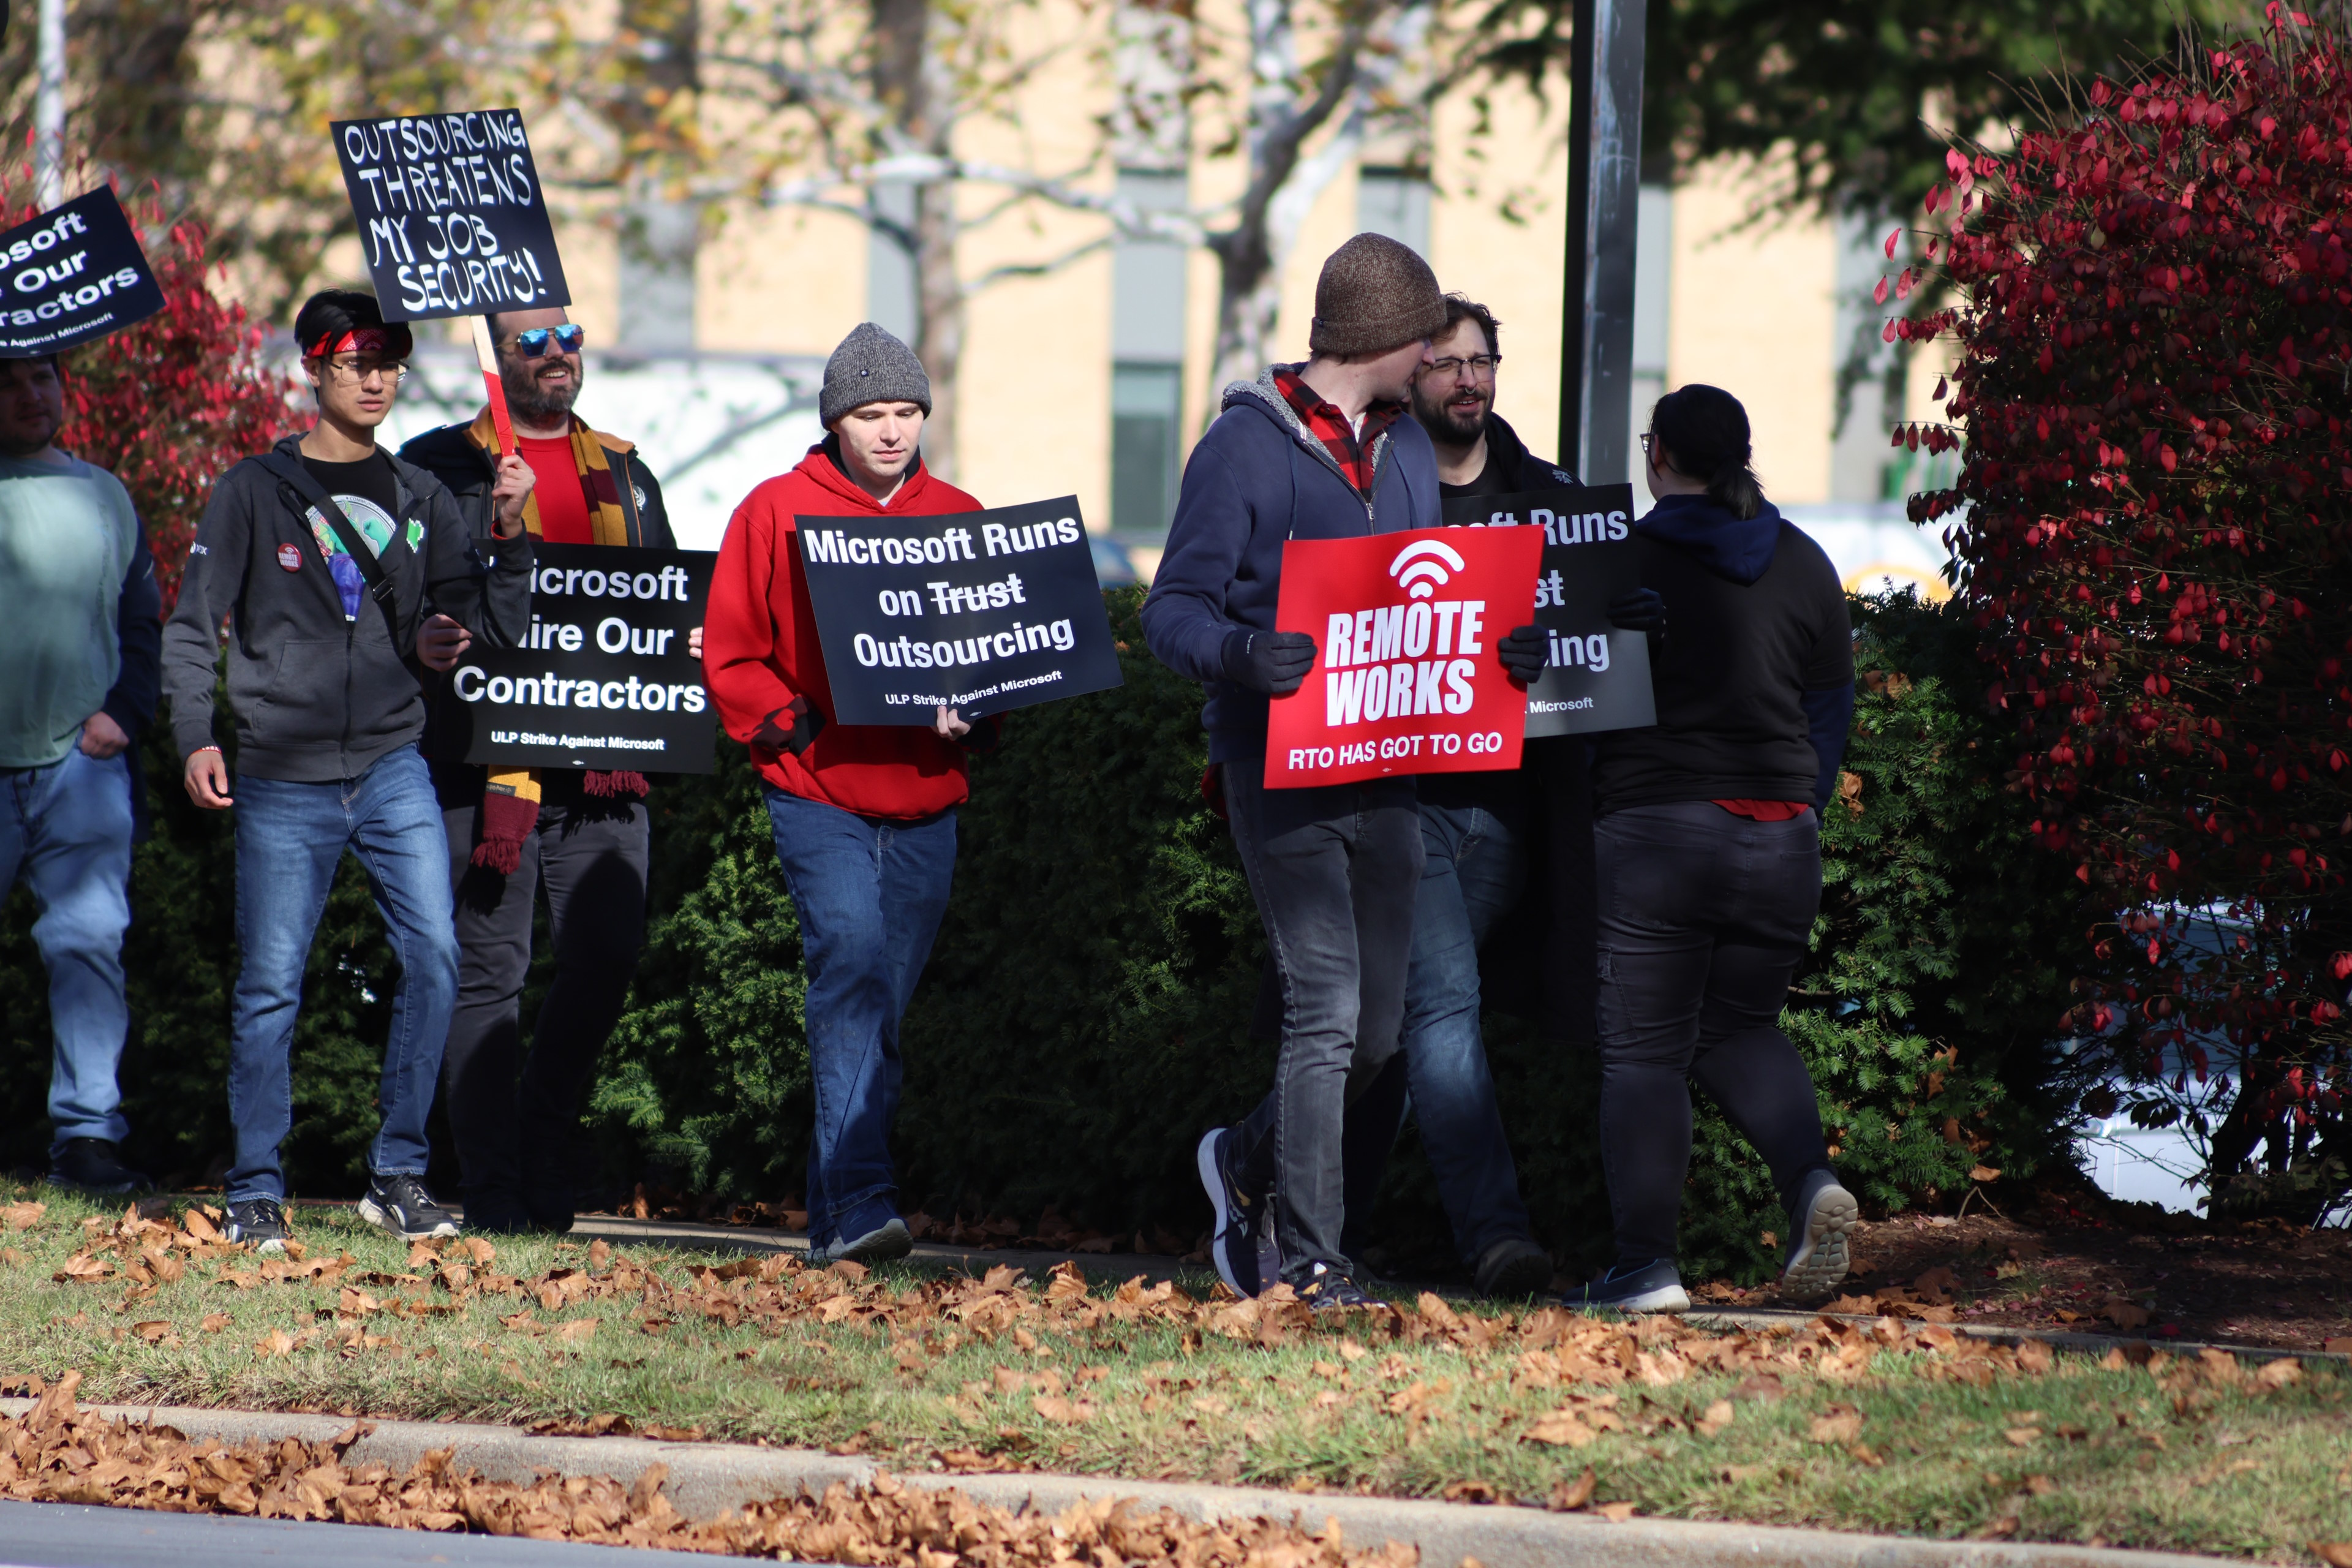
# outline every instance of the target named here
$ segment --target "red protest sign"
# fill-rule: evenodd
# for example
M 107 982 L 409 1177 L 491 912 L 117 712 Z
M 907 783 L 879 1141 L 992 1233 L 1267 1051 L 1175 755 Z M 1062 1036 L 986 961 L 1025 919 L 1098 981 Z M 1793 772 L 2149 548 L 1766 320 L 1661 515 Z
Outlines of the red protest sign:
M 1270 788 L 1336 784 L 1394 774 L 1517 768 L 1520 759 L 1527 696 L 1498 662 L 1495 640 L 1532 619 L 1543 532 L 1538 527 L 1440 528 L 1340 540 L 1291 541 L 1285 545 L 1276 626 L 1314 637 L 1318 658 L 1299 690 L 1271 701 L 1265 783 Z

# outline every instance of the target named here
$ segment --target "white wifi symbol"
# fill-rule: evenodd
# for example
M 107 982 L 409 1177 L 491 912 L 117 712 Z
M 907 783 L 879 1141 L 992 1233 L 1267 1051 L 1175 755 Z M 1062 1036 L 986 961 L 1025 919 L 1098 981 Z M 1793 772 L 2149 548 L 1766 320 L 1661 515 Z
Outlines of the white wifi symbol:
M 1423 540 L 1404 547 L 1392 561 L 1388 570 L 1412 599 L 1432 598 L 1436 587 L 1449 582 L 1452 570 L 1457 571 L 1465 567 L 1464 558 L 1449 546 L 1436 540 Z

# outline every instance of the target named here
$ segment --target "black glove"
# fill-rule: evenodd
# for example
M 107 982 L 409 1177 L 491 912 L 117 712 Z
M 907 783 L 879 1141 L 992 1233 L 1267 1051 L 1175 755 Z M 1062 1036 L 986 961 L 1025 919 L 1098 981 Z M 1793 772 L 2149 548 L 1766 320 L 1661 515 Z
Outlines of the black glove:
M 1549 663 L 1549 637 L 1544 629 L 1534 624 L 1516 628 L 1496 642 L 1496 648 L 1502 664 L 1515 680 L 1524 686 L 1531 686 L 1538 680 Z
M 1314 637 L 1306 633 L 1235 631 L 1227 636 L 1222 647 L 1222 662 L 1227 678 L 1244 687 L 1277 697 L 1298 689 L 1318 652 Z
M 1612 597 L 1608 606 L 1611 624 L 1620 629 L 1650 633 L 1664 633 L 1666 628 L 1666 609 L 1662 595 L 1654 589 L 1643 587 L 1627 590 Z
M 751 744 L 774 752 L 801 755 L 826 723 L 824 715 L 814 709 L 805 697 L 795 697 L 789 704 L 768 714 L 751 738 Z

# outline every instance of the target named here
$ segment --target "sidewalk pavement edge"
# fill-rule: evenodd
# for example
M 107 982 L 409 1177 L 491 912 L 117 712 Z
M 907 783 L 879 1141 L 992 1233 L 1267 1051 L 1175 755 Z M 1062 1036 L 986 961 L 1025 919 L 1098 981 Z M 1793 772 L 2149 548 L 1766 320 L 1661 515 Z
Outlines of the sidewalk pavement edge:
M 1318 1530 L 1336 1519 L 1348 1543 L 1365 1548 L 1392 1539 L 1419 1546 L 1423 1568 L 1457 1568 L 1466 1557 L 1491 1568 L 2190 1568 L 2224 1559 L 2042 1543 L 1935 1541 L 1769 1526 L 1643 1519 L 1619 1522 L 1529 1509 L 1038 1473 L 959 1474 L 899 1472 L 908 1484 L 958 1489 L 986 1505 L 1057 1513 L 1076 1501 L 1113 1497 L 1206 1521 L 1265 1516 Z M 541 1436 L 491 1425 L 381 1420 L 347 1454 L 347 1462 L 406 1469 L 433 1449 L 451 1449 L 454 1462 L 492 1479 L 528 1484 L 540 1473 L 609 1476 L 627 1484 L 656 1461 L 669 1467 L 666 1495 L 689 1519 L 708 1519 L 752 1501 L 871 1481 L 883 1468 L 866 1458 L 740 1444 L 667 1442 L 635 1437 Z M 350 1417 L 168 1406 L 90 1405 L 89 1415 L 170 1426 L 192 1439 L 227 1442 L 331 1441 L 354 1424 Z M 6 1397 L 0 1411 L 21 1416 L 35 1402 Z

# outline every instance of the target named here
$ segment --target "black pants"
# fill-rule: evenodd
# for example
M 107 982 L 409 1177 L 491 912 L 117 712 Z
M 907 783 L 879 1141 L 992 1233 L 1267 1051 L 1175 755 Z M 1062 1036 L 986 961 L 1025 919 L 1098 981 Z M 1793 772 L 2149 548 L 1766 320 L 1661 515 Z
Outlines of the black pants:
M 1777 1022 L 1820 901 L 1821 865 L 1817 819 L 1811 811 L 1785 822 L 1759 822 L 1699 802 L 1628 808 L 1601 817 L 1595 827 L 1599 912 L 1601 1137 L 1620 1263 L 1672 1259 L 1692 1137 L 1688 1081 L 1695 1079 L 1766 1161 L 1785 1203 L 1807 1173 L 1828 1165 L 1817 1101 L 1803 1061 Z
M 572 1200 L 567 1153 L 598 1056 L 622 1010 L 643 943 L 649 844 L 649 818 L 644 802 L 585 796 L 570 774 L 542 773 L 547 795 L 515 874 L 507 877 L 468 863 L 476 840 L 481 772 L 468 769 L 473 780 L 445 778 L 442 795 L 456 894 L 456 928 L 460 954 L 459 993 L 443 1060 L 443 1093 L 468 1208 L 507 1213 L 526 1198 L 536 1220 L 569 1215 Z M 521 1044 L 520 995 L 530 966 L 534 903 L 543 886 L 548 904 L 555 969 L 526 1054 Z
M 1276 1231 L 1286 1279 L 1302 1279 L 1317 1261 L 1345 1270 L 1342 1130 L 1351 1076 L 1359 1091 L 1398 1049 L 1417 889 L 1424 860 L 1421 823 L 1412 778 L 1303 789 L 1265 789 L 1262 757 L 1227 763 L 1223 772 L 1232 829 L 1265 929 L 1281 988 L 1282 1026 L 1274 1090 L 1244 1124 L 1243 1177 L 1257 1191 L 1276 1190 Z

